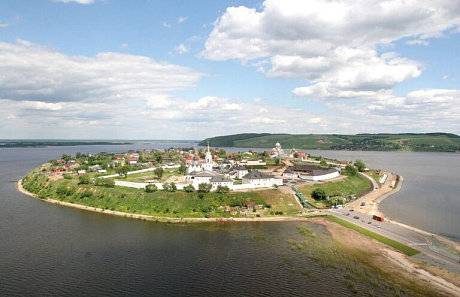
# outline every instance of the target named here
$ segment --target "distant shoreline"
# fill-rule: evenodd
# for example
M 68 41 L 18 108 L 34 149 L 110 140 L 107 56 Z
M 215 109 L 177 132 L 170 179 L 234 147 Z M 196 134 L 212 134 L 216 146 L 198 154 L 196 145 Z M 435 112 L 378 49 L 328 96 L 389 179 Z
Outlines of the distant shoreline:
M 44 141 L 9 141 L 1 142 L 0 140 L 0 148 L 35 148 L 39 147 L 62 146 L 83 146 L 106 145 L 130 145 L 135 144 L 132 142 L 120 142 L 112 141 L 114 142 L 102 141 Z

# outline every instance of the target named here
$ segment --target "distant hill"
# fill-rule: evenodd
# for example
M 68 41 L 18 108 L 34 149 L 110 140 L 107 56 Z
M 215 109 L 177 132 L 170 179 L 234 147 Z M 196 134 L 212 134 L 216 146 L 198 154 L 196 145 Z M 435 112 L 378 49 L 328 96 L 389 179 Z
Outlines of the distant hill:
M 328 134 L 280 134 L 258 133 L 247 133 L 207 138 L 198 144 L 204 146 L 208 143 L 214 147 L 230 147 L 253 148 L 273 148 L 278 141 L 286 149 L 294 147 L 298 149 L 349 150 L 402 151 L 423 151 L 454 152 L 460 150 L 460 136 L 448 133 L 414 133 L 392 134 L 383 133 L 379 134 L 362 134 L 350 135 Z

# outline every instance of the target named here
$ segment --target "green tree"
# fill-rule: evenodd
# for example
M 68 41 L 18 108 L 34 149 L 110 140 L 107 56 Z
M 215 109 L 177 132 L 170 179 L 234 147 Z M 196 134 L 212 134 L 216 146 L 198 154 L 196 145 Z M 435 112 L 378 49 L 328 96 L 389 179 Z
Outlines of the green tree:
M 80 176 L 79 177 L 79 184 L 89 184 L 90 182 L 90 177 L 87 175 L 82 175 Z
M 280 163 L 280 159 L 281 158 L 277 157 L 275 159 L 275 165 L 279 165 Z
M 219 193 L 223 194 L 228 193 L 229 193 L 230 190 L 228 186 L 224 186 L 218 185 L 216 189 L 216 192 Z
M 147 193 L 151 193 L 157 191 L 158 189 L 158 187 L 154 184 L 149 184 L 145 186 L 145 190 Z
M 198 186 L 198 192 L 206 193 L 210 192 L 210 191 L 212 187 L 213 186 L 209 183 L 200 183 Z
M 170 185 L 170 189 L 168 189 L 172 192 L 175 192 L 177 189 L 177 187 L 175 183 L 173 182 L 171 182 Z
M 358 170 L 359 172 L 363 172 L 365 170 L 366 166 L 363 161 L 358 159 L 354 164 Z
M 190 193 L 195 191 L 195 190 L 194 186 L 190 184 L 191 185 L 188 185 L 184 187 L 184 191 Z
M 83 155 L 79 152 L 77 152 L 76 155 L 76 159 L 80 159 L 82 156 Z
M 127 166 L 121 166 L 123 167 L 118 167 L 116 170 L 116 171 L 120 176 L 124 176 L 126 179 L 129 171 L 129 167 Z
M 324 167 L 328 165 L 326 161 L 327 160 L 321 159 L 320 163 L 321 164 L 319 165 Z
M 345 168 L 342 172 L 343 175 L 349 176 L 353 176 L 357 174 L 358 172 L 357 168 L 353 165 L 350 164 L 345 167 Z
M 157 154 L 156 156 L 155 154 L 155 159 L 159 165 L 160 164 L 162 163 L 163 158 L 161 154 Z
M 167 182 L 165 182 L 161 185 L 163 186 L 163 190 L 166 191 L 171 191 L 171 184 Z
M 187 172 L 187 168 L 185 164 L 183 163 L 182 163 L 179 168 L 179 170 L 178 168 L 180 174 L 185 175 Z
M 71 157 L 71 156 L 66 154 L 62 154 L 61 159 L 65 161 L 66 162 L 70 161 Z
M 164 173 L 164 169 L 161 167 L 159 167 L 157 168 L 153 171 L 155 175 L 158 179 L 162 179 L 160 178 L 162 177 Z
M 311 193 L 311 197 L 315 199 L 316 200 L 323 200 L 327 198 L 326 193 L 324 189 L 320 188 L 315 188 Z

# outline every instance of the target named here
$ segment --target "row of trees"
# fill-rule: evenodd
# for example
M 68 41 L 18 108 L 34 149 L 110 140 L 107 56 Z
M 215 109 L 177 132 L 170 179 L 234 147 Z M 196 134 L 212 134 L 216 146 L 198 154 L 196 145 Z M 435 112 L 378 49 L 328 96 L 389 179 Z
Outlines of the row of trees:
M 208 183 L 202 183 L 200 184 L 199 184 L 197 192 L 202 193 L 207 193 L 211 191 L 212 187 L 212 185 Z M 177 190 L 177 186 L 174 182 L 170 183 L 165 182 L 162 186 L 163 186 L 163 190 L 171 192 L 175 192 Z M 228 186 L 224 186 L 218 185 L 215 192 L 223 194 L 225 193 L 229 193 L 230 189 L 229 190 Z M 154 184 L 148 184 L 150 185 L 146 185 L 145 190 L 147 193 L 151 193 L 157 191 L 158 187 Z M 194 186 L 190 184 L 190 185 L 185 186 L 183 190 L 188 193 L 196 192 Z

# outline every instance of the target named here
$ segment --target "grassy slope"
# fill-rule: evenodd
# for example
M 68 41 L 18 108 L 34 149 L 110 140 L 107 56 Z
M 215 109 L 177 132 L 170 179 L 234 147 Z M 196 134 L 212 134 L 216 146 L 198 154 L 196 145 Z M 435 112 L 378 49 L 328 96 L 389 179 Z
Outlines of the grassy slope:
M 460 147 L 460 137 L 452 134 L 441 134 L 434 133 L 430 134 L 369 134 L 347 135 L 341 135 L 301 134 L 297 135 L 287 134 L 271 134 L 267 135 L 257 134 L 244 134 L 238 135 L 222 136 L 206 139 L 203 143 L 209 140 L 212 146 L 227 146 L 251 148 L 273 148 L 275 143 L 279 142 L 287 149 L 294 147 L 300 149 L 330 149 L 331 146 L 350 144 L 354 141 L 360 142 L 367 140 L 380 141 L 385 144 L 396 144 L 400 141 L 404 141 L 409 142 L 413 145 L 422 145 L 447 146 Z
M 349 144 L 350 142 L 337 136 L 331 135 L 298 135 L 276 134 L 266 136 L 249 139 L 235 141 L 235 146 L 238 147 L 266 148 L 273 148 L 276 142 L 280 142 L 285 149 L 289 149 L 293 147 L 300 149 L 328 149 L 331 145 Z
M 23 184 L 25 189 L 36 194 L 41 198 L 49 198 L 99 208 L 131 213 L 171 217 L 201 217 L 208 212 L 218 216 L 227 217 L 231 215 L 218 209 L 219 206 L 243 206 L 247 202 L 253 202 L 264 205 L 270 204 L 271 207 L 266 215 L 276 211 L 281 212 L 286 215 L 293 215 L 301 209 L 290 195 L 285 195 L 281 191 L 272 189 L 254 192 L 231 192 L 227 194 L 211 193 L 205 193 L 201 199 L 197 193 L 188 193 L 181 191 L 172 192 L 160 191 L 150 193 L 137 189 L 125 187 L 108 188 L 103 186 L 79 185 L 77 178 L 59 180 L 50 182 L 45 175 L 31 173 L 24 180 Z
M 327 182 L 313 185 L 309 185 L 299 188 L 302 194 L 306 197 L 309 202 L 319 207 L 327 207 L 329 206 L 326 202 L 316 201 L 312 198 L 310 194 L 314 189 L 321 188 L 325 190 L 327 196 L 340 196 L 344 197 L 355 194 L 360 193 L 373 187 L 368 179 L 360 174 L 357 175 L 352 176 L 340 181 L 334 182 Z

